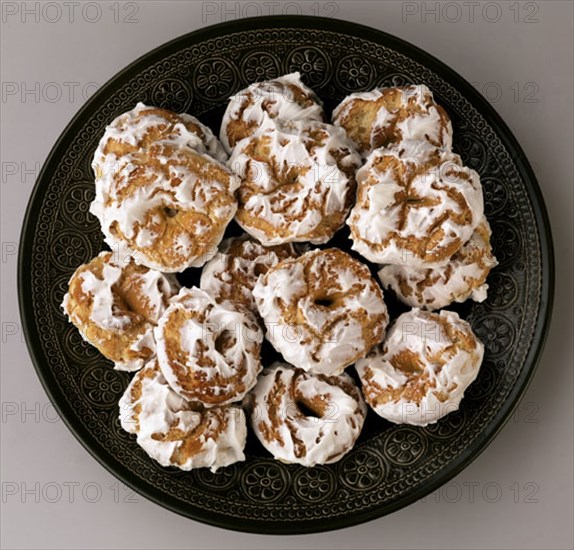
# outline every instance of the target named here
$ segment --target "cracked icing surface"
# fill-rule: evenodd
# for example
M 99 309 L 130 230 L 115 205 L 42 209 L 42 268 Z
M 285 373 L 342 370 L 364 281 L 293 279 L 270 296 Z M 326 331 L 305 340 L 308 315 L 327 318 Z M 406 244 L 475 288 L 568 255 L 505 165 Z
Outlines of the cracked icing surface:
M 213 298 L 198 288 L 184 288 L 170 301 L 170 305 L 160 320 L 155 330 L 158 359 L 162 371 L 170 386 L 179 394 L 187 399 L 197 401 L 209 407 L 239 401 L 254 386 L 261 368 L 260 349 L 263 336 L 261 329 L 250 313 L 235 310 L 230 304 L 217 304 Z
M 247 432 L 245 416 L 243 410 L 237 406 L 225 406 L 206 409 L 200 404 L 187 401 L 173 391 L 167 383 L 155 359 L 148 363 L 134 377 L 119 402 L 119 416 L 122 427 L 128 432 L 137 435 L 137 442 L 149 456 L 157 461 L 163 466 L 174 466 L 183 470 L 207 467 L 214 471 L 221 467 L 245 460 L 243 450 L 245 445 Z
M 258 280 L 253 293 L 261 316 L 265 322 L 268 339 L 289 363 L 311 372 L 326 374 L 338 374 L 382 340 L 388 320 L 388 316 L 381 289 L 370 273 L 367 267 L 339 249 L 312 250 L 296 259 L 285 260 L 271 269 Z
M 175 147 L 169 144 L 155 143 L 149 147 L 122 157 L 118 164 L 118 169 L 108 187 L 101 185 L 90 211 L 99 218 L 107 243 L 112 247 L 118 246 L 130 252 L 138 263 L 166 272 L 178 272 L 190 267 L 201 266 L 214 255 L 228 223 L 233 217 L 237 208 L 234 192 L 239 187 L 239 179 L 220 163 L 208 156 L 186 147 Z
M 174 113 L 139 103 L 135 109 L 119 116 L 107 127 L 95 153 L 92 165 L 96 175 L 96 196 L 89 209 L 99 220 L 107 243 L 111 248 L 118 247 L 129 252 L 139 264 L 166 272 L 178 272 L 192 266 L 201 266 L 213 255 L 227 225 L 234 215 L 237 207 L 234 194 L 239 184 L 239 179 L 224 166 L 227 156 L 221 145 L 209 129 L 191 115 Z
M 315 244 L 326 243 L 343 224 L 355 198 L 355 171 L 360 164 L 360 158 L 352 143 L 341 128 L 315 121 L 287 121 L 274 119 L 270 124 L 252 136 L 241 141 L 234 149 L 228 164 L 242 178 L 239 190 L 239 207 L 235 219 L 243 229 L 267 246 L 291 242 L 310 242 Z
M 312 90 L 302 83 L 299 72 L 295 72 L 269 81 L 255 83 L 231 97 L 222 121 L 220 135 L 221 141 L 227 150 L 231 152 L 234 146 L 243 139 L 250 136 L 276 118 L 287 120 L 311 120 L 324 121 L 325 117 L 321 102 Z
M 457 410 L 467 388 L 476 378 L 483 359 L 484 346 L 474 334 L 469 324 L 453 312 L 444 310 L 439 313 L 426 312 L 415 308 L 397 318 L 389 330 L 383 343 L 371 351 L 367 357 L 358 361 L 355 365 L 361 380 L 363 393 L 367 402 L 380 416 L 392 422 L 424 426 L 435 422 L 443 416 Z
M 155 354 L 156 348 L 152 330 L 168 305 L 168 301 L 180 288 L 174 278 L 134 263 L 129 257 L 124 262 L 112 252 L 102 252 L 88 263 L 79 267 L 70 279 L 68 291 L 63 300 L 62 307 L 69 319 L 79 330 L 84 340 L 92 344 L 107 358 L 115 362 L 115 369 L 131 371 L 141 368 L 146 361 Z
M 260 376 L 258 383 L 246 399 L 253 429 L 263 445 L 274 457 L 283 462 L 311 466 L 336 462 L 352 448 L 361 431 L 367 410 L 359 390 L 349 375 L 343 374 L 336 376 L 314 375 L 284 363 L 275 363 Z
M 485 282 L 491 269 L 498 264 L 492 252 L 490 242 L 491 230 L 486 218 L 482 219 L 468 242 L 457 252 L 453 255 L 445 266 L 430 268 L 413 268 L 401 265 L 386 265 L 379 271 L 378 275 L 383 287 L 392 289 L 401 301 L 412 307 L 419 307 L 431 310 L 439 309 L 447 306 L 454 302 L 463 302 L 469 298 L 479 303 L 486 299 L 488 286 Z
M 374 150 L 380 147 L 387 147 L 405 140 L 424 140 L 436 146 L 451 149 L 452 145 L 452 127 L 449 116 L 444 109 L 435 102 L 431 91 L 424 85 L 416 85 L 399 88 L 381 88 L 366 92 L 351 94 L 342 101 L 333 112 L 333 123 L 343 127 L 362 155 L 366 157 Z
M 107 180 L 114 172 L 114 164 L 122 157 L 149 147 L 154 144 L 159 143 L 170 144 L 177 147 L 188 147 L 209 155 L 221 162 L 226 162 L 227 156 L 221 144 L 213 134 L 211 130 L 196 118 L 186 113 L 179 114 L 160 108 L 147 106 L 140 102 L 134 109 L 118 116 L 107 126 L 95 152 L 92 165 L 97 180 Z
M 253 294 L 253 289 L 259 277 L 264 274 L 272 267 L 284 259 L 297 257 L 299 254 L 293 245 L 289 244 L 266 247 L 247 235 L 240 237 L 232 237 L 223 241 L 218 252 L 204 267 L 201 274 L 200 287 L 213 297 L 219 303 L 229 302 L 238 307 L 242 307 L 258 315 L 258 311 Z
M 444 149 L 440 149 L 420 141 L 405 141 L 398 146 L 375 150 L 369 157 L 366 163 L 357 173 L 358 190 L 356 203 L 347 221 L 351 230 L 352 248 L 370 261 L 381 264 L 394 264 L 418 267 L 430 267 L 446 264 L 451 256 L 461 248 L 470 238 L 483 217 L 483 196 L 479 175 L 473 170 L 463 166 L 459 156 Z

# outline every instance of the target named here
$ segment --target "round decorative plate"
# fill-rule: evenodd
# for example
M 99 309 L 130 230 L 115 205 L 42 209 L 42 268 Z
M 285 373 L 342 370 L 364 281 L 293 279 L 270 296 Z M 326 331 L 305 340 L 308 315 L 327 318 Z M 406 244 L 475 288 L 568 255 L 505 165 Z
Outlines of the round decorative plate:
M 85 105 L 62 134 L 46 162 L 30 200 L 22 234 L 19 263 L 20 304 L 28 345 L 39 376 L 63 419 L 86 448 L 119 479 L 149 499 L 190 518 L 231 529 L 267 533 L 299 533 L 341 528 L 387 514 L 424 496 L 462 470 L 495 436 L 523 393 L 538 361 L 549 322 L 553 284 L 553 263 L 550 230 L 542 198 L 529 163 L 506 125 L 474 88 L 439 61 L 403 41 L 370 28 L 331 19 L 292 16 L 255 18 L 218 25 L 185 35 L 149 53 L 118 74 Z M 469 389 L 460 409 L 427 428 L 393 425 L 370 413 L 357 446 L 337 464 L 307 469 L 274 461 L 253 437 L 248 440 L 247 460 L 213 473 L 204 469 L 187 472 L 157 466 L 118 425 L 117 402 L 129 380 L 129 374 L 117 371 L 69 325 L 59 307 L 74 269 L 101 251 L 104 245 L 97 221 L 87 210 L 95 192 L 90 161 L 107 122 L 141 102 L 195 115 L 217 131 L 228 97 L 254 81 L 272 78 L 293 71 L 300 71 L 305 82 L 316 90 L 329 111 L 347 94 L 383 86 L 425 83 L 453 118 L 455 151 L 480 174 L 484 188 L 486 213 L 492 227 L 494 251 L 500 264 L 490 275 L 488 300 L 480 304 L 468 302 L 453 308 L 469 321 L 486 346 L 485 359 L 478 378 Z M 191 270 L 182 277 L 187 285 L 197 279 L 197 270 Z M 350 248 L 344 231 L 336 239 L 336 246 Z M 401 312 L 400 306 L 387 296 L 391 313 Z

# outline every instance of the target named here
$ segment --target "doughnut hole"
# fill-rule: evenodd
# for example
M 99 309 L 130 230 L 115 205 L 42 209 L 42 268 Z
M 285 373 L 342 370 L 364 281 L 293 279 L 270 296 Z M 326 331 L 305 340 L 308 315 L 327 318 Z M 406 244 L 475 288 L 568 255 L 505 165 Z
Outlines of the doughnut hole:
M 236 341 L 235 335 L 231 331 L 223 329 L 215 338 L 214 341 L 214 348 L 218 353 L 224 357 L 226 356 L 226 352 L 235 345 Z
M 340 305 L 342 297 L 340 293 L 320 293 L 314 297 L 313 301 L 314 305 L 321 307 L 321 308 L 334 309 Z
M 263 275 L 268 272 L 269 267 L 263 264 L 259 263 L 258 262 L 255 266 L 254 271 L 255 276 L 260 277 L 258 276 Z
M 178 213 L 178 210 L 174 208 L 171 208 L 166 206 L 165 208 L 164 206 L 164 212 L 167 217 L 167 218 L 171 218 L 175 217 Z
M 319 396 L 311 397 L 301 395 L 297 395 L 295 401 L 295 405 L 303 417 L 320 419 L 325 415 L 326 405 L 323 399 Z

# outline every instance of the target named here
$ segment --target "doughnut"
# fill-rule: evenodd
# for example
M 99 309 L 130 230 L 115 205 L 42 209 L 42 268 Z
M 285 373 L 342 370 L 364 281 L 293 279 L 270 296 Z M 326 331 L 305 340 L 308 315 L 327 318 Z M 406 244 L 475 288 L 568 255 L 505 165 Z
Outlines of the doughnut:
M 187 147 L 209 155 L 221 162 L 227 161 L 227 155 L 221 144 L 213 134 L 211 130 L 194 117 L 185 113 L 179 114 L 160 108 L 147 106 L 140 102 L 134 109 L 117 117 L 107 126 L 94 155 L 92 167 L 96 175 L 96 180 L 109 180 L 118 169 L 118 163 L 121 157 L 138 152 L 159 142 L 172 144 L 177 147 Z
M 266 337 L 286 361 L 304 370 L 317 374 L 335 375 L 364 355 L 375 345 L 381 342 L 388 320 L 388 314 L 381 289 L 367 267 L 341 250 L 332 248 L 324 250 L 313 250 L 295 259 L 287 259 L 269 269 L 267 273 L 259 278 L 253 293 L 260 314 L 266 325 Z
M 454 254 L 445 266 L 432 268 L 414 268 L 401 265 L 386 265 L 377 273 L 384 288 L 393 290 L 399 299 L 407 305 L 432 310 L 443 308 L 454 302 L 463 302 L 469 298 L 479 303 L 486 299 L 488 286 L 485 282 L 490 270 L 498 263 L 493 255 L 490 243 L 491 230 L 486 218 L 483 218 L 468 242 L 464 244 L 460 250 Z
M 326 243 L 342 225 L 355 199 L 355 171 L 360 164 L 360 158 L 353 145 L 341 128 L 316 121 L 287 121 L 274 119 L 267 127 L 240 142 L 234 149 L 228 164 L 242 179 L 239 191 L 239 206 L 235 220 L 243 229 L 266 246 L 294 242 L 310 242 L 316 244 Z
M 261 127 L 266 125 L 271 119 L 278 118 L 288 120 L 311 120 L 324 121 L 325 117 L 323 112 L 322 103 L 312 90 L 302 83 L 299 72 L 295 72 L 272 80 L 255 83 L 231 97 L 223 117 L 220 133 L 220 139 L 227 151 L 231 151 L 239 141 L 254 134 Z
M 173 298 L 154 331 L 157 344 L 158 361 L 163 374 L 174 391 L 186 399 L 199 402 L 208 407 L 226 404 L 241 400 L 254 385 L 261 370 L 260 350 L 263 337 L 261 329 L 251 314 L 236 310 L 229 304 L 217 304 L 214 299 L 200 288 L 183 289 Z
M 218 161 L 191 148 L 156 142 L 145 149 L 141 149 L 119 158 L 117 170 L 110 181 L 96 186 L 96 196 L 89 209 L 99 220 L 107 243 L 113 249 L 117 247 L 130 253 L 138 263 L 165 272 L 180 272 L 189 267 L 199 267 L 213 256 L 228 224 L 237 210 L 235 192 L 240 183 L 239 178 Z
M 266 273 L 269 269 L 284 259 L 298 257 L 298 252 L 292 244 L 279 245 L 266 248 L 246 234 L 240 237 L 232 237 L 223 241 L 220 247 L 220 252 L 205 265 L 202 271 L 200 283 L 200 288 L 208 293 L 219 303 L 230 302 L 238 308 L 242 307 L 258 315 L 257 307 L 252 292 L 259 276 Z
M 162 374 L 156 359 L 152 359 L 135 375 L 119 402 L 119 417 L 122 428 L 128 432 L 137 435 L 137 442 L 149 456 L 164 466 L 173 466 L 187 471 L 193 469 L 205 467 L 215 471 L 220 468 L 246 459 L 243 452 L 247 433 L 245 414 L 240 407 L 231 405 L 209 408 L 205 408 L 200 404 L 187 401 L 173 391 Z
M 373 349 L 367 356 L 356 363 L 356 369 L 360 378 L 365 399 L 378 415 L 394 423 L 402 423 L 423 426 L 434 423 L 442 417 L 457 409 L 466 389 L 476 379 L 483 357 L 484 347 L 474 334 L 469 324 L 453 312 L 444 310 L 439 313 L 428 312 L 416 308 L 399 316 L 389 330 L 383 344 Z
M 117 370 L 133 371 L 141 368 L 146 361 L 155 354 L 155 341 L 153 335 L 153 329 L 166 309 L 169 300 L 177 291 L 179 286 L 174 278 L 136 264 L 128 257 L 126 261 L 121 261 L 117 254 L 110 252 L 102 252 L 88 263 L 80 266 L 71 277 L 68 291 L 64 297 L 62 307 L 69 319 L 79 330 L 84 340 L 95 346 L 104 356 L 114 362 Z
M 251 424 L 256 435 L 264 447 L 279 461 L 287 463 L 296 463 L 307 467 L 336 462 L 352 449 L 362 429 L 367 409 L 360 392 L 350 376 L 345 373 L 337 376 L 314 375 L 284 363 L 276 363 L 261 374 L 256 386 L 246 398 L 246 405 L 250 412 Z
M 459 156 L 444 149 L 439 149 L 422 141 L 407 141 L 388 149 L 377 149 L 368 158 L 365 164 L 357 173 L 358 190 L 356 203 L 347 221 L 351 230 L 352 248 L 370 261 L 381 264 L 395 264 L 413 267 L 431 267 L 445 264 L 470 238 L 483 216 L 483 198 L 479 175 L 475 171 L 463 166 Z
M 355 93 L 348 96 L 333 111 L 333 123 L 344 128 L 357 147 L 360 153 L 366 157 L 375 149 L 399 143 L 404 140 L 425 140 L 438 147 L 451 149 L 453 132 L 450 118 L 444 109 L 434 101 L 432 93 L 425 85 L 413 85 L 404 87 L 375 89 L 369 92 Z

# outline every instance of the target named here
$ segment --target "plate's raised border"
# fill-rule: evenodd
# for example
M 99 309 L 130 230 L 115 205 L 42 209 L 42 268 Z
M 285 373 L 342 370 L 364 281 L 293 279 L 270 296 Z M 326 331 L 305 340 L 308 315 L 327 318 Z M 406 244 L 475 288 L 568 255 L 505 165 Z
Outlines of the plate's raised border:
M 68 125 L 48 156 L 31 196 L 22 231 L 18 264 L 18 276 L 20 312 L 27 343 L 33 362 L 44 387 L 66 424 L 91 454 L 113 474 L 142 495 L 176 512 L 209 524 L 243 531 L 282 534 L 315 532 L 339 528 L 370 520 L 409 504 L 428 494 L 460 472 L 485 448 L 509 418 L 531 379 L 542 352 L 544 342 L 548 331 L 554 290 L 554 261 L 550 227 L 542 196 L 531 168 L 522 150 L 509 129 L 496 112 L 478 92 L 455 72 L 430 55 L 400 39 L 366 26 L 325 18 L 297 16 L 275 16 L 247 19 L 220 24 L 193 32 L 178 38 L 144 55 L 115 76 L 92 97 Z M 542 281 L 540 310 L 532 340 L 525 362 L 530 368 L 523 368 L 504 405 L 477 440 L 449 466 L 448 471 L 442 471 L 428 480 L 423 489 L 411 492 L 384 509 L 376 509 L 361 513 L 351 513 L 348 518 L 333 520 L 319 520 L 297 523 L 290 521 L 250 521 L 212 513 L 200 515 L 182 509 L 180 501 L 160 494 L 152 487 L 142 487 L 140 479 L 123 469 L 121 464 L 107 454 L 98 452 L 100 444 L 77 418 L 68 403 L 55 402 L 51 382 L 44 377 L 36 347 L 39 340 L 35 325 L 26 313 L 31 310 L 31 294 L 27 291 L 31 283 L 31 259 L 23 253 L 31 249 L 34 237 L 30 221 L 38 215 L 39 204 L 35 199 L 40 190 L 40 182 L 52 176 L 56 160 L 64 149 L 66 135 L 81 128 L 90 113 L 100 105 L 119 80 L 129 79 L 144 67 L 180 49 L 182 45 L 206 40 L 239 31 L 292 28 L 329 31 L 370 40 L 401 52 L 432 69 L 439 76 L 455 86 L 473 106 L 486 116 L 507 149 L 516 153 L 515 163 L 525 182 L 540 234 Z

